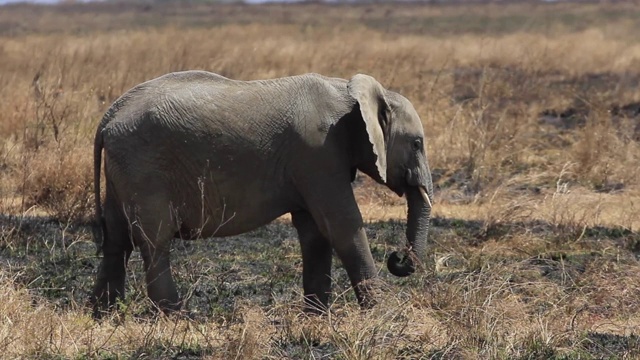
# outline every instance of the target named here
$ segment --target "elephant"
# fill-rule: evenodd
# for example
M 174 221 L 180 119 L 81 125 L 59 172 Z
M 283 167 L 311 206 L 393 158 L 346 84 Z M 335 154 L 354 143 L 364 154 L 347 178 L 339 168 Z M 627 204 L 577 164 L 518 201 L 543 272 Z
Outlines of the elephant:
M 140 250 L 144 265 L 147 294 L 157 308 L 167 313 L 179 310 L 182 305 L 171 271 L 169 252 L 172 239 L 220 238 L 244 233 L 262 226 L 287 213 L 298 235 L 302 256 L 303 306 L 310 312 L 327 312 L 331 288 L 332 254 L 336 254 L 346 271 L 360 307 L 368 308 L 376 304 L 375 283 L 380 281 L 364 229 L 364 222 L 354 195 L 352 184 L 358 170 L 407 200 L 406 248 L 390 253 L 386 264 L 390 274 L 401 277 L 411 275 L 424 262 L 433 198 L 433 186 L 425 149 L 423 124 L 411 102 L 401 95 L 386 89 L 370 75 L 358 74 L 349 79 L 334 78 L 312 73 L 265 80 L 239 81 L 206 71 L 190 70 L 166 74 L 133 87 L 116 100 L 105 113 L 97 129 L 94 144 L 95 241 L 102 256 L 90 299 L 95 314 L 109 310 L 125 292 L 126 265 L 134 248 Z M 104 155 L 105 195 L 102 205 L 100 183 L 103 151 Z

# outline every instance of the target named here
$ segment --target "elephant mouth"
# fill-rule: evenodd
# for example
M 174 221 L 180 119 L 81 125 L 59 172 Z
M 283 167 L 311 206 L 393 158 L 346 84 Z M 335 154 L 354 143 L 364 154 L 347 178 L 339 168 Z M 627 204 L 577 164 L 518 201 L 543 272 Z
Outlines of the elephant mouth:
M 392 186 L 389 183 L 389 189 L 391 190 L 399 196 L 401 197 L 405 195 L 406 192 L 408 187 L 417 187 L 407 184 L 403 186 L 398 187 Z M 421 185 L 417 186 L 421 196 L 425 202 L 427 205 L 428 203 L 429 208 L 432 208 L 432 202 L 429 197 L 425 186 Z

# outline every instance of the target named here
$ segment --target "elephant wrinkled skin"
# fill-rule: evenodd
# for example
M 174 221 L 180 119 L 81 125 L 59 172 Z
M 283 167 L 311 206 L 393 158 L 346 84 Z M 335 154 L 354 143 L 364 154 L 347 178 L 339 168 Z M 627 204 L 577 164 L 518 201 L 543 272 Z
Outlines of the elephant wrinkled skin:
M 359 74 L 348 80 L 311 74 L 261 81 L 236 81 L 205 71 L 186 71 L 168 74 L 135 86 L 118 99 L 105 114 L 97 130 L 94 151 L 96 215 L 96 240 L 103 255 L 91 301 L 97 314 L 124 296 L 126 263 L 134 247 L 139 247 L 143 258 L 149 297 L 164 311 L 179 310 L 180 301 L 172 275 L 169 259 L 170 242 L 174 238 L 224 237 L 243 233 L 264 225 L 286 213 L 290 213 L 301 243 L 305 302 L 309 310 L 324 311 L 330 299 L 332 250 L 336 252 L 347 272 L 360 304 L 365 307 L 373 304 L 371 289 L 367 285 L 377 274 L 351 184 L 358 169 L 401 196 L 406 194 L 408 205 L 406 257 L 401 258 L 395 251 L 388 259 L 389 272 L 398 276 L 408 276 L 425 255 L 433 192 L 431 176 L 424 148 L 423 125 L 412 104 L 399 94 L 385 89 L 372 77 Z M 103 149 L 106 196 L 102 207 L 100 201 L 100 177 Z

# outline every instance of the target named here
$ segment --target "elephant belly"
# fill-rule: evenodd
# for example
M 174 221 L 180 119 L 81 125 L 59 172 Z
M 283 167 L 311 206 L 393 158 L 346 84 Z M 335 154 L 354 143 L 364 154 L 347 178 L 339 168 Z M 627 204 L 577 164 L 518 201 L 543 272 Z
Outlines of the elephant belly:
M 232 236 L 248 232 L 264 225 L 287 213 L 294 211 L 299 207 L 293 195 L 283 187 L 265 185 L 263 181 L 256 181 L 256 177 L 249 178 L 237 176 L 219 177 L 215 184 L 198 189 L 203 192 L 190 194 L 182 199 L 183 206 L 180 212 L 180 228 L 179 235 L 183 238 L 216 237 Z M 228 181 L 220 181 L 221 178 L 231 179 Z
M 249 203 L 239 206 L 228 206 L 222 209 L 204 214 L 195 214 L 182 219 L 180 229 L 176 236 L 185 239 L 192 239 L 212 237 L 224 237 L 242 234 L 253 230 L 269 223 L 282 215 L 291 211 L 284 206 L 277 204 L 272 204 L 269 206 L 264 206 Z

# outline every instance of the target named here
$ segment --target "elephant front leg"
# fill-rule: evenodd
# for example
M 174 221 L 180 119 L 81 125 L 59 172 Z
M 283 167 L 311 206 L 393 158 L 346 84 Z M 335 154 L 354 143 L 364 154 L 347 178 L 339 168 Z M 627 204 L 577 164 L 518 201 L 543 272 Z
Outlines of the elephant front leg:
M 364 308 L 369 308 L 375 304 L 374 296 L 375 282 L 377 272 L 364 229 L 364 223 L 356 202 L 351 186 L 348 181 L 338 182 L 325 181 L 316 184 L 314 191 L 309 191 L 305 200 L 321 234 L 329 241 L 346 270 L 360 305 Z
M 332 250 L 329 241 L 322 235 L 313 219 L 309 213 L 301 211 L 301 212 L 292 213 L 292 222 L 298 233 L 300 243 L 302 252 L 303 266 L 303 282 L 305 310 L 311 313 L 320 314 L 325 313 L 328 309 L 328 305 L 331 287 L 331 276 Z
M 333 246 L 338 256 L 346 270 L 359 303 L 361 307 L 366 309 L 372 307 L 376 304 L 374 293 L 376 287 L 376 283 L 377 272 L 364 229 L 361 223 L 357 228 L 351 231 L 347 231 L 345 235 L 335 237 L 333 240 Z M 347 230 L 356 224 L 343 225 Z

